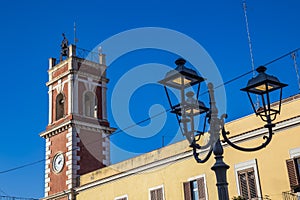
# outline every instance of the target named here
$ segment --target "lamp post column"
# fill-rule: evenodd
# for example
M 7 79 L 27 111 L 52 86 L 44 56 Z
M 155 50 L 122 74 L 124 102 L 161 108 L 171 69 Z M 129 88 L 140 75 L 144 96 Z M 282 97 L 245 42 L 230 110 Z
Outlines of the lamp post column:
M 219 200 L 229 200 L 228 187 L 227 178 L 227 174 L 226 174 L 229 167 L 228 165 L 224 163 L 223 158 L 223 153 L 224 151 L 220 141 L 220 132 L 222 129 L 224 125 L 224 119 L 226 115 L 222 115 L 221 118 L 218 118 L 218 111 L 215 100 L 213 84 L 212 83 L 208 83 L 208 87 L 210 98 L 210 118 L 209 122 L 210 124 L 210 128 L 209 132 L 212 136 L 214 140 L 215 141 L 216 141 L 213 147 L 213 154 L 214 152 L 216 163 L 212 166 L 211 170 L 215 171 L 217 182 L 218 194 Z
M 213 154 L 214 152 L 216 162 L 215 163 L 212 167 L 211 169 L 214 171 L 215 171 L 217 182 L 216 186 L 217 184 L 218 194 L 219 200 L 229 200 L 228 188 L 227 177 L 227 169 L 229 169 L 229 166 L 223 162 L 223 148 L 220 142 L 220 140 L 218 140 L 215 144 L 213 148 Z

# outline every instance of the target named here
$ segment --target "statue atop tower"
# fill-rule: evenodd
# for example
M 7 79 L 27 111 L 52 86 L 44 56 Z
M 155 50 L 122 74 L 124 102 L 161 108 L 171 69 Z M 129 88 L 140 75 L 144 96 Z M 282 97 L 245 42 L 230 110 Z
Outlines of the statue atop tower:
M 60 61 L 64 60 L 63 59 L 63 57 L 68 57 L 68 50 L 69 52 L 68 47 L 69 43 L 68 45 L 68 40 L 65 35 L 66 34 L 62 33 L 63 39 L 61 43 L 61 50 Z

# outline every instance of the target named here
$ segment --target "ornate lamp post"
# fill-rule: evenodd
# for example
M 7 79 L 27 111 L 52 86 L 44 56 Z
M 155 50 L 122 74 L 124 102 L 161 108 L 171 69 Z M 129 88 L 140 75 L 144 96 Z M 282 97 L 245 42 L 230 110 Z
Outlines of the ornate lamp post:
M 200 88 L 200 83 L 204 81 L 205 79 L 199 76 L 197 72 L 184 66 L 186 62 L 184 59 L 180 58 L 175 63 L 177 66 L 175 70 L 168 72 L 163 80 L 158 82 L 163 85 L 171 108 L 171 113 L 175 113 L 180 126 L 183 133 L 193 149 L 193 155 L 197 163 L 205 163 L 210 157 L 213 152 L 216 161 L 212 168 L 216 175 L 219 200 L 229 200 L 227 177 L 226 172 L 229 166 L 224 163 L 223 158 L 223 148 L 220 139 L 220 134 L 222 134 L 224 141 L 228 143 L 231 146 L 242 151 L 255 151 L 264 148 L 270 143 L 273 134 L 272 129 L 275 125 L 271 123 L 276 119 L 277 114 L 280 114 L 282 94 L 282 88 L 288 85 L 282 83 L 275 77 L 265 73 L 266 68 L 262 66 L 257 68 L 258 75 L 248 81 L 247 87 L 240 90 L 246 91 L 250 100 L 252 106 L 256 115 L 266 122 L 265 128 L 269 130 L 268 136 L 264 136 L 265 142 L 259 146 L 249 148 L 241 147 L 231 142 L 227 135 L 229 134 L 224 127 L 224 120 L 227 116 L 226 114 L 222 114 L 220 118 L 219 118 L 214 95 L 214 87 L 212 83 L 208 83 L 208 87 L 210 100 L 210 108 L 205 107 L 204 103 L 198 100 Z M 205 116 L 208 120 L 210 127 L 208 132 L 209 136 L 209 140 L 206 145 L 200 146 L 197 142 L 204 133 L 195 129 L 194 121 L 194 117 L 202 114 L 206 114 Z M 169 96 L 167 86 L 173 88 L 180 90 L 180 98 L 181 102 L 179 104 L 173 105 Z M 273 106 L 272 108 L 270 99 L 273 97 L 274 91 L 280 91 L 278 99 L 276 99 L 279 103 L 277 110 Z M 262 107 L 256 108 L 253 99 L 258 95 L 261 97 Z M 209 148 L 207 155 L 203 159 L 199 157 L 198 150 Z M 191 91 L 186 92 L 187 89 L 193 86 L 198 86 L 196 98 L 193 97 L 194 93 Z M 205 127 L 206 118 L 203 122 Z M 197 135 L 199 139 L 195 139 Z

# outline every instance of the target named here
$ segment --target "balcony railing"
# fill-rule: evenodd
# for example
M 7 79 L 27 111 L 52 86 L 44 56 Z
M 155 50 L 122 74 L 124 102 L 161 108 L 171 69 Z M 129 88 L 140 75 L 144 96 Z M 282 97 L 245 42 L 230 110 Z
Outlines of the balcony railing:
M 94 62 L 98 63 L 99 61 L 99 53 L 94 51 L 87 50 L 82 48 L 76 47 L 76 56 L 80 58 L 88 60 Z
M 80 58 L 97 63 L 99 63 L 99 58 L 100 52 L 97 52 L 81 48 L 73 46 L 73 50 L 75 50 L 75 54 L 72 55 L 76 55 L 76 57 Z M 54 58 L 54 65 L 56 65 L 60 63 L 61 61 L 60 59 Z M 70 50 L 71 51 L 70 47 L 72 46 L 69 46 L 69 50 L 68 54 L 71 55 L 71 54 Z M 63 60 L 67 58 L 64 58 L 66 57 L 62 58 Z

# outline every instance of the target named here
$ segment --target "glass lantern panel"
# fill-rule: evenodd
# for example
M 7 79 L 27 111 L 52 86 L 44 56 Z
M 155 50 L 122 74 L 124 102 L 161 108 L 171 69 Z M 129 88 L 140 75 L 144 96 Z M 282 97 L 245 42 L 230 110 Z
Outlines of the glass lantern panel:
M 264 92 L 268 90 L 269 91 L 274 88 L 274 85 L 268 84 L 264 84 L 260 85 L 254 88 L 257 90 L 264 91 Z
M 183 84 L 182 82 L 182 78 L 181 77 L 177 77 L 177 78 L 172 80 L 172 82 L 178 84 L 179 85 L 183 85 L 181 84 L 185 85 L 190 84 L 192 81 L 189 79 L 183 78 Z
M 189 115 L 195 115 L 200 114 L 201 110 L 200 109 L 190 108 L 186 110 L 186 113 Z

